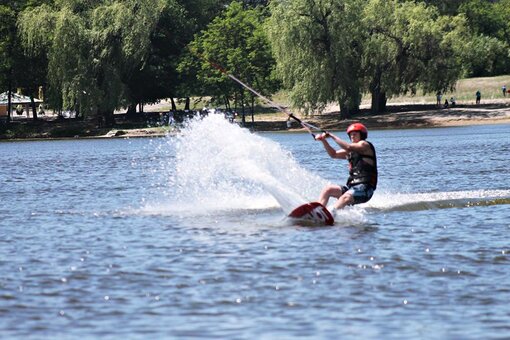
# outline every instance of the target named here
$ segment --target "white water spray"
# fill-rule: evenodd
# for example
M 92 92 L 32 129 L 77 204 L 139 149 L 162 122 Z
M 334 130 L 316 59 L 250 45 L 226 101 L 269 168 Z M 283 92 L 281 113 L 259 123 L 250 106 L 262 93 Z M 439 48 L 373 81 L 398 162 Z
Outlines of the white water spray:
M 157 141 L 161 156 L 161 165 L 155 174 L 162 177 L 157 185 L 158 190 L 164 197 L 158 196 L 146 204 L 144 211 L 149 213 L 187 215 L 207 215 L 211 212 L 219 213 L 233 211 L 247 211 L 281 209 L 283 217 L 294 208 L 306 202 L 317 200 L 321 189 L 327 181 L 301 167 L 294 157 L 279 144 L 228 122 L 220 115 L 211 115 L 202 119 L 191 120 L 180 135 Z M 336 220 L 348 223 L 366 222 L 366 209 L 379 211 L 436 209 L 451 206 L 468 206 L 472 204 L 499 204 L 510 197 L 510 190 L 482 190 L 463 192 L 421 193 L 398 193 L 388 192 L 380 188 L 368 203 L 346 208 L 338 213 Z M 492 202 L 492 198 L 500 200 Z
M 396 193 L 386 192 L 379 190 L 369 202 L 363 206 L 383 211 L 394 210 L 422 210 L 435 209 L 449 207 L 463 207 L 473 205 L 488 205 L 495 204 L 499 200 L 503 205 L 510 197 L 510 190 L 501 190 L 479 189 L 481 190 L 465 191 L 439 192 L 429 193 Z
M 317 198 L 326 181 L 302 168 L 288 151 L 284 150 L 279 144 L 226 121 L 221 115 L 211 115 L 202 119 L 196 119 L 189 122 L 180 135 L 168 138 L 168 147 L 175 149 L 175 157 L 170 159 L 165 167 L 168 180 L 167 187 L 163 187 L 169 200 L 166 204 L 171 211 L 188 212 L 197 212 L 264 209 L 274 209 L 281 208 L 286 214 L 299 205 Z

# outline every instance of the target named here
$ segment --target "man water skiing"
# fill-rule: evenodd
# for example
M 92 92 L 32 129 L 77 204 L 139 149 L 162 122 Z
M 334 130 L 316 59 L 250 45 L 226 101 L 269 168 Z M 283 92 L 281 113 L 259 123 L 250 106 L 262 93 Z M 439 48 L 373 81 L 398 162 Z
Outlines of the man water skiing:
M 322 191 L 320 195 L 319 202 L 325 207 L 331 197 L 337 198 L 337 201 L 328 208 L 334 215 L 336 210 L 341 209 L 348 205 L 364 203 L 370 200 L 376 188 L 378 176 L 377 167 L 376 154 L 374 146 L 366 140 L 368 133 L 367 127 L 360 123 L 353 123 L 346 129 L 352 143 L 349 143 L 332 134 L 326 132 L 316 136 L 316 140 L 322 141 L 324 147 L 330 157 L 341 159 L 347 159 L 349 163 L 349 177 L 345 186 L 331 185 L 327 185 Z M 326 141 L 328 137 L 332 138 L 342 149 L 336 150 Z

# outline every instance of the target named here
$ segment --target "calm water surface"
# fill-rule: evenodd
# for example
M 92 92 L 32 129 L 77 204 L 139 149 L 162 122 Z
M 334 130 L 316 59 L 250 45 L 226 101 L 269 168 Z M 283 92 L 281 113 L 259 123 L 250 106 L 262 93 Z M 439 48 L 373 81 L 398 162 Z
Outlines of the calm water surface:
M 345 209 L 333 227 L 305 227 L 285 219 L 285 212 L 301 200 L 314 200 L 326 181 L 345 182 L 347 170 L 345 162 L 329 159 L 321 145 L 306 134 L 252 134 L 212 116 L 187 128 L 183 136 L 155 139 L 80 140 L 0 143 L 0 272 L 0 333 L 2 338 L 238 338 L 242 339 L 307 338 L 443 338 L 450 339 L 507 338 L 510 333 L 510 172 L 510 125 L 431 129 L 369 131 L 369 139 L 377 146 L 381 184 L 370 203 Z

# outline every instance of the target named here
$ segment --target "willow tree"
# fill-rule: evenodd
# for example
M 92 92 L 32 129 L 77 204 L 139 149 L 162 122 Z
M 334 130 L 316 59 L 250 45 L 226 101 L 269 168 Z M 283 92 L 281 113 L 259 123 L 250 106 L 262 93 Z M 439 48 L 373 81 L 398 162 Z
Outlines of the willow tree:
M 372 95 L 372 111 L 377 112 L 384 109 L 387 97 L 408 92 L 415 93 L 418 87 L 427 92 L 452 88 L 462 73 L 462 57 L 469 34 L 462 16 L 453 17 L 441 16 L 435 7 L 412 1 L 382 0 L 299 0 L 291 2 L 277 1 L 271 3 L 272 14 L 268 25 L 278 65 L 279 74 L 288 88 L 295 104 L 306 109 L 321 109 L 330 101 L 339 101 L 343 119 L 359 108 L 361 93 L 368 92 Z
M 150 41 L 150 36 L 154 29 L 164 5 L 164 0 L 55 0 L 53 5 L 42 5 L 23 12 L 18 23 L 23 43 L 28 52 L 44 50 L 48 58 L 49 101 L 57 107 L 76 110 L 89 118 L 99 117 L 109 125 L 113 124 L 113 111 L 126 103 L 126 85 L 135 69 L 140 68 L 147 56 L 147 47 Z
M 376 113 L 385 110 L 386 100 L 390 97 L 407 93 L 416 93 L 419 88 L 425 93 L 452 90 L 463 71 L 462 54 L 468 41 L 469 33 L 463 16 L 448 17 L 440 15 L 436 8 L 422 3 L 408 2 L 402 2 L 395 0 L 369 0 L 363 11 L 363 20 L 362 24 L 366 29 L 367 34 L 363 42 L 363 66 L 365 90 L 370 92 L 372 100 L 372 111 Z
M 329 103 L 334 101 L 339 103 L 343 118 L 358 110 L 361 99 L 360 85 L 358 81 L 360 77 L 361 46 L 360 41 L 362 33 L 358 24 L 361 20 L 359 10 L 362 6 L 363 1 L 355 0 L 340 1 L 330 0 L 298 0 L 294 1 L 274 1 L 270 3 L 271 15 L 268 21 L 267 27 L 277 63 L 277 71 L 289 93 L 292 103 L 306 112 L 321 110 Z

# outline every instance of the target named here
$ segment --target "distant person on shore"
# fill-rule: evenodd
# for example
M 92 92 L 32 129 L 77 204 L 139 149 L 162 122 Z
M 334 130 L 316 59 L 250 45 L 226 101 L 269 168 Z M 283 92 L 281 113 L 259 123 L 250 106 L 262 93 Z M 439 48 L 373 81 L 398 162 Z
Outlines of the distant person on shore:
M 441 107 L 442 101 L 442 96 L 441 91 L 438 91 L 436 94 L 436 105 L 439 107 Z
M 502 92 L 504 97 L 506 97 L 507 90 L 506 85 L 503 85 L 502 88 Z
M 370 142 L 366 141 L 368 134 L 367 128 L 362 123 L 355 123 L 348 126 L 347 133 L 351 141 L 347 142 L 332 134 L 326 132 L 316 136 L 316 139 L 322 142 L 325 149 L 331 158 L 346 159 L 349 163 L 349 177 L 345 186 L 335 185 L 328 185 L 322 189 L 319 199 L 320 203 L 326 206 L 331 196 L 338 199 L 328 208 L 334 216 L 336 210 L 341 209 L 348 205 L 364 203 L 370 200 L 377 186 L 378 174 L 375 148 Z M 337 151 L 327 142 L 328 137 L 334 140 L 341 148 Z
M 291 116 L 289 115 L 286 121 L 286 125 L 287 129 L 290 129 L 292 126 Z
M 452 96 L 450 99 L 450 104 L 453 108 L 456 104 L 456 102 L 454 97 Z
M 38 108 L 37 114 L 40 115 L 44 115 L 45 113 L 43 104 L 40 104 Z
M 173 126 L 175 123 L 174 113 L 171 109 L 168 113 L 168 126 Z
M 481 98 L 481 94 L 480 90 L 477 90 L 476 95 L 476 104 L 480 104 Z
M 446 98 L 443 106 L 443 108 L 448 108 L 449 106 L 448 98 L 447 100 Z

